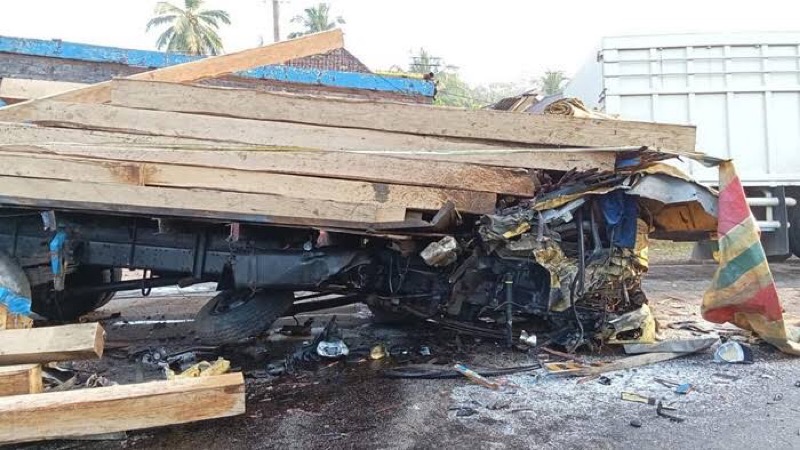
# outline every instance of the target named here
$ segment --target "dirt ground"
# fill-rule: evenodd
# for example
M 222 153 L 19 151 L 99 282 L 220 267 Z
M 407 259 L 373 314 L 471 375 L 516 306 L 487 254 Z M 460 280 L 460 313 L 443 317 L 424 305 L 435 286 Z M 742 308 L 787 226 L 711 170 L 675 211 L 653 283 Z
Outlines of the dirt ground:
M 493 342 L 454 338 L 453 334 L 428 327 L 395 328 L 373 325 L 365 309 L 356 305 L 336 310 L 352 354 L 348 361 L 317 370 L 277 377 L 266 374 L 267 362 L 284 357 L 301 343 L 301 339 L 274 336 L 248 347 L 222 351 L 247 377 L 247 414 L 237 417 L 128 433 L 124 439 L 104 441 L 60 441 L 26 447 L 31 448 L 147 449 L 152 448 L 187 449 L 348 449 L 352 448 L 381 449 L 470 448 L 504 449 L 555 448 L 561 449 L 672 448 L 724 449 L 763 447 L 773 449 L 800 448 L 800 386 L 800 362 L 765 345 L 753 345 L 755 363 L 748 365 L 714 364 L 711 351 L 638 369 L 609 373 L 610 385 L 593 380 L 579 384 L 575 379 L 545 377 L 537 371 L 505 377 L 508 386 L 496 392 L 463 380 L 401 380 L 380 378 L 380 370 L 391 363 L 387 361 L 360 362 L 371 346 L 382 342 L 400 354 L 408 348 L 408 359 L 417 360 L 420 346 L 428 346 L 436 363 L 464 362 L 474 366 L 508 367 L 536 362 L 535 355 L 509 350 Z M 209 297 L 201 288 L 155 291 L 146 299 L 135 293 L 123 294 L 93 316 L 103 320 L 108 334 L 107 354 L 100 362 L 76 363 L 72 367 L 85 377 L 94 372 L 124 384 L 162 377 L 160 371 L 140 363 L 142 351 L 162 347 L 171 352 L 194 346 L 190 319 Z M 708 264 L 661 264 L 653 265 L 644 285 L 665 334 L 670 337 L 694 338 L 691 331 L 667 329 L 668 322 L 700 319 L 699 304 L 716 266 Z M 800 259 L 772 266 L 790 323 L 800 320 Z M 623 390 L 674 402 L 681 423 L 658 417 L 653 406 L 619 400 Z M 680 395 L 653 380 L 656 376 L 694 385 L 690 394 Z M 315 326 L 323 325 L 330 315 L 316 314 Z M 631 420 L 639 420 L 641 427 L 631 427 Z M 723 326 L 715 331 L 728 332 Z

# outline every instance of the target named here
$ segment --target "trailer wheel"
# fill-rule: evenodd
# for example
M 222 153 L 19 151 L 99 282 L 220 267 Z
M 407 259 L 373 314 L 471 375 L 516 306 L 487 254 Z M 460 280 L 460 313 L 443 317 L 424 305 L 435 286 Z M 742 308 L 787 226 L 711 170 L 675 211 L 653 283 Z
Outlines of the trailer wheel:
M 202 343 L 214 345 L 236 343 L 261 334 L 268 330 L 272 323 L 286 313 L 292 306 L 294 302 L 294 293 L 290 291 L 254 291 L 250 289 L 225 290 L 210 300 L 197 314 L 195 320 L 195 332 Z
M 38 314 L 51 320 L 66 321 L 72 321 L 107 304 L 114 296 L 114 292 L 106 293 L 64 297 L 57 301 L 52 283 L 33 287 L 32 298 L 32 310 Z M 65 282 L 67 288 L 74 288 L 86 286 L 93 286 L 120 281 L 122 277 L 122 269 L 107 269 L 98 267 L 86 266 L 79 267 L 77 271 L 67 275 Z

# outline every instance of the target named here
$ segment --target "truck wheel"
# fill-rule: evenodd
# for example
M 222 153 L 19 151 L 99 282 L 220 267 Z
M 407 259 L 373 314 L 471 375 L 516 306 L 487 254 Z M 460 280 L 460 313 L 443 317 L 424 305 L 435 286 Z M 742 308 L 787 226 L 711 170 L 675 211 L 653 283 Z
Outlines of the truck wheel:
M 789 230 L 789 244 L 791 252 L 796 256 L 800 257 L 800 205 L 790 208 L 788 212 Z
M 51 320 L 66 321 L 72 321 L 107 304 L 113 298 L 114 292 L 63 297 L 58 302 L 51 283 L 43 285 L 34 287 L 32 299 L 32 310 L 38 314 Z M 88 266 L 79 267 L 77 271 L 67 275 L 65 282 L 66 288 L 74 288 L 88 286 L 93 286 L 120 281 L 122 276 L 122 269 L 109 269 Z
M 250 289 L 240 289 L 223 291 L 210 300 L 197 314 L 194 321 L 196 334 L 203 343 L 212 345 L 236 343 L 261 334 L 268 330 L 272 323 L 286 313 L 292 306 L 294 302 L 294 293 L 290 291 L 254 291 Z
M 24 271 L 15 259 L 4 253 L 0 252 L 0 286 L 9 290 L 21 296 L 31 298 L 31 289 L 29 281 Z

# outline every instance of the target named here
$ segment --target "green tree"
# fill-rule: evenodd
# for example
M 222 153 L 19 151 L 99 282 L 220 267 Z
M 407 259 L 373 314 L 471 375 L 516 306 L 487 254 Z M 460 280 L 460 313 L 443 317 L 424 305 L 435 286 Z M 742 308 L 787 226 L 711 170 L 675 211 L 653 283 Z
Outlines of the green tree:
M 564 85 L 568 80 L 563 71 L 546 70 L 544 75 L 539 78 L 538 83 L 542 92 L 546 95 L 551 95 L 558 94 L 563 92 Z
M 330 9 L 330 5 L 326 3 L 319 3 L 316 7 L 312 7 L 304 9 L 304 14 L 295 16 L 291 20 L 292 23 L 297 23 L 302 24 L 304 31 L 290 33 L 287 37 L 291 39 L 305 35 L 329 30 L 335 28 L 340 24 L 345 24 L 345 20 L 340 16 L 338 16 L 332 20 L 329 17 Z
M 167 2 L 158 2 L 154 11 L 155 16 L 147 24 L 147 31 L 167 25 L 156 41 L 156 45 L 159 50 L 164 49 L 169 52 L 176 52 L 194 55 L 220 55 L 224 49 L 222 41 L 217 32 L 221 24 L 230 25 L 231 23 L 229 14 L 222 10 L 203 10 L 204 0 L 184 0 L 184 8 L 182 9 Z
M 522 86 L 515 83 L 493 83 L 473 86 L 463 80 L 457 67 L 446 64 L 442 58 L 436 57 L 422 47 L 418 52 L 412 55 L 407 72 L 426 75 L 432 73 L 437 87 L 436 97 L 434 104 L 444 106 L 450 106 L 468 108 L 480 108 L 498 101 L 503 98 L 515 95 L 524 90 Z

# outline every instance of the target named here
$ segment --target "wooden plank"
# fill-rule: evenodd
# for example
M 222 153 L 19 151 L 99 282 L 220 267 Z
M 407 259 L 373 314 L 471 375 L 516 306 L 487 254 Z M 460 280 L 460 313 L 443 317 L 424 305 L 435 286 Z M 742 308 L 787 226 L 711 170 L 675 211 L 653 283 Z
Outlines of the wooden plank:
M 692 353 L 684 353 L 667 352 L 663 353 L 654 353 L 644 354 L 626 357 L 601 366 L 583 369 L 571 374 L 575 376 L 594 376 L 609 372 L 621 370 L 625 370 L 644 366 L 674 359 L 691 354 Z
M 86 84 L 57 81 L 43 80 L 8 78 L 2 78 L 0 81 L 0 97 L 21 100 L 26 100 L 55 95 L 86 86 Z
M 439 188 L 501 193 L 525 197 L 533 196 L 536 188 L 533 177 L 524 171 L 440 161 L 422 161 L 366 154 L 305 151 L 260 150 L 256 151 L 226 150 L 201 150 L 197 148 L 213 148 L 206 144 L 158 142 L 112 141 L 117 135 L 107 133 L 87 134 L 86 144 L 68 144 L 82 138 L 78 130 L 30 128 L 35 133 L 14 133 L 20 129 L 5 130 L 0 124 L 0 151 L 49 153 L 67 156 L 114 161 L 118 160 L 178 164 L 189 166 L 314 176 Z M 38 146 L 21 144 L 40 141 Z
M 63 126 L 83 129 L 211 140 L 232 143 L 288 147 L 294 150 L 351 150 L 390 155 L 394 158 L 469 163 L 505 167 L 543 169 L 566 171 L 575 168 L 582 170 L 592 169 L 613 170 L 616 156 L 613 152 L 544 151 L 515 147 L 504 147 L 461 139 L 451 139 L 367 130 L 325 127 L 267 121 L 240 119 L 194 114 L 141 110 L 105 105 L 40 101 L 23 110 L 0 110 L 2 120 L 23 121 L 48 126 Z
M 216 376 L 159 381 L 137 384 L 112 386 L 78 390 L 6 397 L 0 399 L 0 443 L 17 443 L 100 434 L 186 423 L 243 414 L 245 410 L 245 387 L 241 372 Z
M 130 76 L 129 79 L 138 80 L 157 81 L 178 83 L 218 77 L 262 66 L 277 64 L 308 56 L 322 54 L 344 47 L 343 33 L 340 28 L 307 35 L 298 38 L 275 43 L 256 48 L 167 67 Z
M 448 201 L 453 201 L 459 211 L 477 214 L 485 214 L 494 212 L 497 194 L 366 182 L 215 168 L 194 167 L 169 164 L 158 164 L 119 160 L 114 162 L 41 154 L 0 152 L 0 175 L 97 183 L 126 184 L 130 185 L 209 189 L 231 192 L 240 192 L 277 195 L 302 199 L 328 200 L 353 203 L 363 203 L 402 208 L 437 211 Z
M 375 150 L 381 147 L 397 150 L 455 150 L 498 149 L 498 147 L 462 141 L 366 130 L 355 130 L 313 126 L 298 124 L 229 118 L 190 114 L 142 110 L 105 105 L 58 102 L 42 100 L 25 113 L 13 111 L 6 115 L 6 119 L 50 126 L 69 126 L 77 128 L 207 140 L 269 146 L 279 146 L 318 150 Z
M 0 366 L 0 397 L 13 395 L 34 394 L 42 392 L 42 373 L 40 364 L 20 364 L 22 365 Z
M 41 363 L 98 358 L 102 356 L 105 332 L 99 323 L 86 323 L 39 328 L 8 330 L 0 331 L 0 365 L 35 363 Z
M 343 47 L 343 34 L 341 30 L 335 29 L 298 38 L 238 52 L 199 60 L 132 75 L 134 79 L 141 80 L 171 82 L 188 82 L 217 77 L 266 65 L 279 64 L 302 57 L 325 53 Z M 57 94 L 46 98 L 77 102 L 102 103 L 110 100 L 111 81 L 109 81 Z M 0 121 L 9 110 L 16 110 L 18 114 L 28 109 L 36 100 L 34 100 L 0 108 Z
M 29 317 L 16 314 L 10 314 L 6 306 L 0 303 L 0 330 L 11 329 L 21 329 L 32 328 L 33 324 L 33 320 Z
M 152 216 L 209 218 L 224 221 L 230 220 L 259 223 L 342 226 L 363 228 L 367 224 L 401 221 L 405 218 L 405 208 L 364 204 L 302 199 L 266 194 L 236 193 L 197 189 L 178 189 L 155 187 L 63 181 L 6 176 L 0 176 L 0 204 L 46 208 L 60 208 Z
M 689 151 L 695 151 L 695 127 L 652 123 L 529 114 L 487 110 L 473 110 L 393 103 L 385 103 L 326 97 L 312 97 L 270 92 L 124 80 L 113 80 L 112 103 L 123 106 L 158 110 L 197 113 L 264 120 L 284 121 L 338 127 L 369 129 L 424 135 L 481 139 L 528 144 L 578 146 L 644 146 Z

